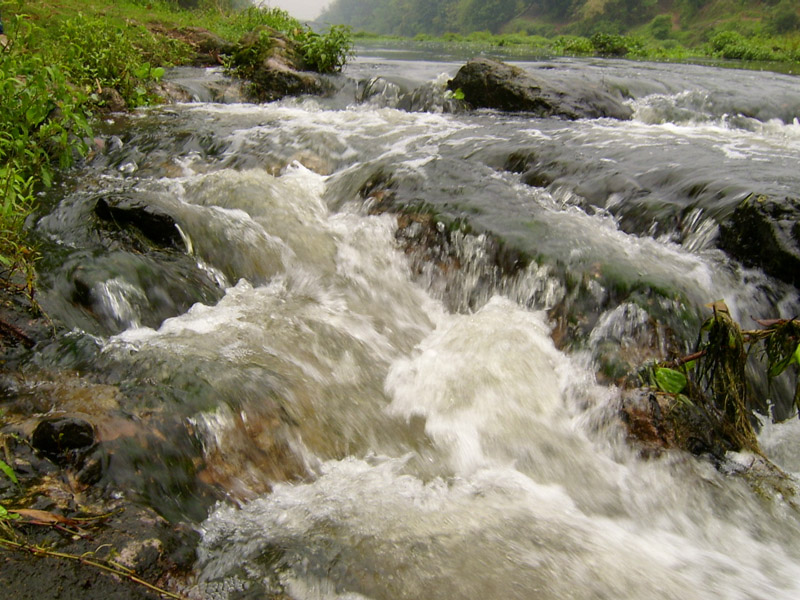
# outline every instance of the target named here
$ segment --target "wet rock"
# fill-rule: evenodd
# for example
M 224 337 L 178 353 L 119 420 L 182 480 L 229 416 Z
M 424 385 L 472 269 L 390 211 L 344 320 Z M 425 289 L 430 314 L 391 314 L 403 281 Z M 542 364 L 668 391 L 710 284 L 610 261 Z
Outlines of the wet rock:
M 242 81 L 228 76 L 218 70 L 188 66 L 180 66 L 168 70 L 161 81 L 156 85 L 154 90 L 166 103 L 189 102 L 240 103 L 244 101 L 245 96 Z
M 36 426 L 31 437 L 31 443 L 34 449 L 59 465 L 76 464 L 80 463 L 85 453 L 96 444 L 94 427 L 86 421 L 75 417 L 58 417 L 43 420 Z
M 476 58 L 466 63 L 448 83 L 448 89 L 455 91 L 460 89 L 467 104 L 474 108 L 491 108 L 509 112 L 529 112 L 541 117 L 553 116 L 571 119 L 610 117 L 625 120 L 631 118 L 632 110 L 606 90 L 585 83 L 580 87 L 563 85 L 557 88 L 542 78 L 534 76 L 517 67 L 486 58 Z
M 242 37 L 232 54 L 232 62 L 234 74 L 251 82 L 251 92 L 256 100 L 265 102 L 274 101 L 289 96 L 312 95 L 322 95 L 328 92 L 328 88 L 321 77 L 317 74 L 305 71 L 305 65 L 296 43 L 283 34 L 263 25 Z
M 374 106 L 379 107 L 396 107 L 401 97 L 405 92 L 397 83 L 390 81 L 383 77 L 378 76 L 370 79 L 359 82 L 356 94 L 356 101 L 360 103 L 369 103 Z
M 175 103 L 190 102 L 194 101 L 192 94 L 184 88 L 172 82 L 166 81 L 162 81 L 157 84 L 154 91 L 165 103 Z
M 760 195 L 751 195 L 738 205 L 731 216 L 720 225 L 719 246 L 732 256 L 748 266 L 760 268 L 767 274 L 797 287 L 800 282 L 800 200 L 789 198 L 779 200 Z
M 156 246 L 167 248 L 183 248 L 183 241 L 178 230 L 176 221 L 162 210 L 139 199 L 119 195 L 117 196 L 104 196 L 98 199 L 94 211 L 101 220 L 121 230 L 133 228 Z
M 0 563 L 0 581 L 11 590 L 14 598 L 58 598 L 70 600 L 157 600 L 166 596 L 142 585 L 144 581 L 176 596 L 189 585 L 188 574 L 196 557 L 194 551 L 200 536 L 186 525 L 167 523 L 150 509 L 118 501 L 93 507 L 72 508 L 67 505 L 57 505 L 51 502 L 37 504 L 39 508 L 68 519 L 81 518 L 80 527 L 88 535 L 77 535 L 45 525 L 26 529 L 24 541 L 59 553 L 62 558 L 35 556 L 29 552 L 5 552 Z M 110 561 L 130 571 L 131 577 L 116 576 L 77 558 L 90 557 L 98 562 Z M 64 560 L 63 556 L 72 556 L 77 560 Z
M 558 173 L 553 170 L 549 165 L 542 164 L 536 153 L 532 151 L 522 151 L 512 153 L 506 160 L 502 168 L 507 171 L 521 175 L 521 181 L 527 185 L 534 187 L 546 188 L 558 178 Z
M 157 538 L 149 538 L 151 539 L 138 540 L 131 543 L 120 551 L 115 562 L 124 566 L 138 573 L 145 573 L 153 570 L 163 552 L 163 543 Z
M 657 456 L 665 451 L 676 449 L 685 451 L 697 456 L 706 456 L 718 463 L 724 460 L 728 452 L 741 450 L 722 431 L 712 415 L 694 406 L 680 402 L 672 395 L 641 388 L 636 388 L 623 391 L 619 414 L 627 430 L 629 441 L 635 444 L 644 456 Z
M 455 98 L 449 97 L 443 94 L 440 86 L 434 83 L 427 83 L 401 96 L 396 108 L 410 112 L 456 113 L 463 109 L 463 103 Z
M 127 110 L 127 103 L 117 89 L 107 87 L 102 89 L 100 96 L 100 104 L 103 110 L 110 112 L 121 112 Z

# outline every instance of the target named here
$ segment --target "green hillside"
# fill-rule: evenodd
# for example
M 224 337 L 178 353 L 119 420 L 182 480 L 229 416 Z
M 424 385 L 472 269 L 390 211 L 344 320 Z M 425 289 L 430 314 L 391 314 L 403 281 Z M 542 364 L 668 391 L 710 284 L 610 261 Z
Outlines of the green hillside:
M 348 24 L 356 30 L 379 34 L 404 36 L 457 34 L 464 35 L 479 31 L 497 34 L 554 37 L 561 35 L 591 36 L 595 34 L 637 35 L 644 39 L 669 40 L 691 47 L 705 43 L 720 31 L 734 31 L 747 39 L 779 36 L 800 37 L 800 0 L 532 0 L 443 0 L 435 3 L 428 0 L 334 0 L 319 19 L 324 22 Z

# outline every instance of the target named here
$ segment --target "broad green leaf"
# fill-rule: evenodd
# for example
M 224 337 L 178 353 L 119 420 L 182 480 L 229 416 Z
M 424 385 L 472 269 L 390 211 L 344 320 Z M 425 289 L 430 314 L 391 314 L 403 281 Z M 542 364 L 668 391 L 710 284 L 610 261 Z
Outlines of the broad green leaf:
M 18 519 L 20 515 L 9 513 L 8 511 L 3 505 L 0 505 L 0 520 Z
M 6 463 L 2 460 L 0 460 L 0 471 L 6 474 L 6 475 L 14 484 L 19 484 L 17 477 L 12 468 Z
M 678 394 L 686 387 L 687 383 L 686 376 L 676 370 L 664 367 L 657 367 L 655 370 L 655 378 L 657 386 L 663 391 L 672 394 Z

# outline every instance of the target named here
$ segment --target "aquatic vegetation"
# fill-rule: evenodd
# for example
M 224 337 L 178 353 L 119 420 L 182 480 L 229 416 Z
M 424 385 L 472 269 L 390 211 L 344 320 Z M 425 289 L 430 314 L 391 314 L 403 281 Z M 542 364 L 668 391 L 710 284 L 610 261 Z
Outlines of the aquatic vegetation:
M 800 411 L 800 322 L 795 319 L 785 320 L 762 321 L 763 329 L 743 332 L 732 318 L 724 302 L 719 301 L 711 304 L 713 315 L 702 325 L 695 353 L 674 360 L 649 365 L 640 374 L 651 386 L 674 399 L 674 418 L 680 427 L 694 427 L 693 423 L 709 427 L 715 436 L 733 450 L 744 450 L 761 453 L 754 426 L 759 416 L 766 414 L 771 408 L 753 393 L 746 371 L 749 357 L 762 358 L 762 364 L 771 380 L 783 374 L 790 365 L 794 365 L 795 384 L 794 405 Z

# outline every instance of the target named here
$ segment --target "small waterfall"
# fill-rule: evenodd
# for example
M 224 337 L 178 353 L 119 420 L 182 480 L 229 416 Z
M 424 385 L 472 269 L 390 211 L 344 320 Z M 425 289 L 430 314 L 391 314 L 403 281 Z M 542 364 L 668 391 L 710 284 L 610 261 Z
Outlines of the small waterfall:
M 39 360 L 94 372 L 116 391 L 114 418 L 136 423 L 107 444 L 113 456 L 106 481 L 127 484 L 170 519 L 193 519 L 202 536 L 190 597 L 219 600 L 249 597 L 372 599 L 540 598 L 793 599 L 800 594 L 800 527 L 792 497 L 754 493 L 746 477 L 758 469 L 760 457 L 733 454 L 720 467 L 676 451 L 645 460 L 629 442 L 617 416 L 620 391 L 612 384 L 646 360 L 690 349 L 709 302 L 724 298 L 735 319 L 794 316 L 800 304 L 795 287 L 733 261 L 717 247 L 718 225 L 751 188 L 786 196 L 796 183 L 796 122 L 784 121 L 771 101 L 763 114 L 746 114 L 747 98 L 736 117 L 720 99 L 733 81 L 722 71 L 703 89 L 709 71 L 613 61 L 601 70 L 591 61 L 565 61 L 556 77 L 605 77 L 633 95 L 634 121 L 563 121 L 487 112 L 447 113 L 441 84 L 454 64 L 414 62 L 408 79 L 394 71 L 375 81 L 376 63 L 361 59 L 349 71 L 362 98 L 291 99 L 261 106 L 199 102 L 149 109 L 105 125 L 96 154 L 35 227 L 52 252 L 43 269 L 45 309 L 74 331 Z M 172 247 L 154 246 L 137 232 L 119 231 L 97 216 L 96 203 L 109 197 L 144 205 L 174 221 L 180 230 Z M 761 434 L 767 455 L 796 473 L 796 425 L 765 423 Z M 400 111 L 402 91 L 423 89 L 417 98 L 429 112 Z M 787 81 L 774 80 L 776 98 L 786 97 Z M 400 60 L 379 63 L 398 71 Z

